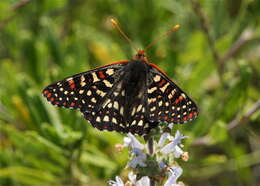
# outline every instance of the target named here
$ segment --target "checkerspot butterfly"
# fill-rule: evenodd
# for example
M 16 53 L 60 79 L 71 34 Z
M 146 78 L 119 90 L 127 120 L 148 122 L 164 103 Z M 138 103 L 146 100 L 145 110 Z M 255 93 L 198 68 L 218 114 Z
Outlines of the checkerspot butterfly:
M 196 104 L 163 72 L 155 65 L 150 63 L 145 55 L 144 50 L 139 50 L 134 58 L 128 61 L 124 61 L 118 62 L 91 70 L 86 72 L 80 73 L 64 79 L 48 86 L 43 91 L 43 95 L 54 105 L 67 108 L 79 109 L 83 114 L 86 120 L 90 122 L 92 126 L 100 130 L 116 131 L 126 133 L 130 132 L 134 134 L 143 135 L 148 133 L 151 129 L 156 127 L 160 122 L 173 123 L 185 123 L 194 119 L 198 114 L 198 110 Z

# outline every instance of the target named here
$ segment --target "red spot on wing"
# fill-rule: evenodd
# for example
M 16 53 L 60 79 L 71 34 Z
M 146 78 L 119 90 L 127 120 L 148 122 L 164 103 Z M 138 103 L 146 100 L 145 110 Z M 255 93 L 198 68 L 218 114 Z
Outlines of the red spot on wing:
M 47 98 L 50 98 L 51 97 L 51 93 L 48 93 L 47 96 Z
M 178 96 L 180 97 L 175 100 L 175 104 L 177 104 L 183 100 L 184 99 L 183 96 Z
M 164 116 L 164 120 L 168 121 L 166 120 L 168 120 L 168 116 Z
M 193 117 L 193 112 L 189 113 L 189 118 L 192 119 Z
M 161 87 L 167 82 L 165 81 L 167 80 L 163 79 L 159 82 L 158 86 L 159 84 L 159 87 Z
M 73 79 L 71 80 L 68 81 L 68 82 L 71 89 L 75 89 L 75 84 Z
M 50 92 L 47 90 L 46 90 L 42 93 L 45 95 L 46 95 Z
M 76 106 L 75 105 L 75 103 L 73 102 L 69 105 L 72 107 Z
M 99 71 L 98 73 L 98 77 L 101 79 L 103 79 L 107 77 L 105 76 L 103 71 Z
M 50 98 L 50 101 L 53 102 L 55 100 L 52 96 L 52 98 Z

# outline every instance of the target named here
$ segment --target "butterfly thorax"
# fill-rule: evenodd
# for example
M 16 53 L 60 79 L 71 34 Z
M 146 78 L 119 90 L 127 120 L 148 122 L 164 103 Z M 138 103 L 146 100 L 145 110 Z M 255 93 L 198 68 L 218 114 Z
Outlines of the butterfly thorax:
M 137 60 L 131 60 L 124 68 L 124 75 L 122 83 L 122 87 L 125 92 L 124 102 L 125 104 L 124 105 L 125 109 L 124 116 L 129 123 L 130 116 L 130 113 L 134 107 L 138 106 L 143 98 L 146 85 L 147 73 L 149 69 L 149 65 L 143 61 Z

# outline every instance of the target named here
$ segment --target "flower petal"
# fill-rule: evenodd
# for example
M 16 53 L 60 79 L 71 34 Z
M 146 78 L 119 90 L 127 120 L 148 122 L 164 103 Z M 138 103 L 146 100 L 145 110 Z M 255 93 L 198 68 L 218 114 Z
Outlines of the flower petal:
M 174 157 L 176 158 L 180 158 L 180 156 L 185 152 L 177 145 L 176 145 L 173 151 Z
M 127 135 L 129 139 L 130 137 L 131 141 L 129 145 L 130 146 L 133 148 L 144 149 L 145 146 L 137 140 L 137 139 L 133 134 L 129 133 Z
M 169 136 L 171 134 L 167 133 L 163 133 L 160 138 L 158 144 L 159 147 L 162 147 L 164 145 L 165 141 Z
M 168 186 L 179 185 L 177 184 L 176 183 L 177 179 L 179 178 L 183 171 L 182 168 L 176 166 L 172 166 L 170 169 L 170 175 L 166 182 L 165 182 L 164 186 Z
M 109 180 L 108 183 L 109 185 L 114 186 L 124 186 L 124 184 L 122 180 L 119 176 L 116 176 L 115 180 L 116 178 L 116 181 L 112 180 Z
M 136 182 L 136 186 L 150 186 L 150 180 L 148 176 L 145 176 L 143 177 L 139 180 Z

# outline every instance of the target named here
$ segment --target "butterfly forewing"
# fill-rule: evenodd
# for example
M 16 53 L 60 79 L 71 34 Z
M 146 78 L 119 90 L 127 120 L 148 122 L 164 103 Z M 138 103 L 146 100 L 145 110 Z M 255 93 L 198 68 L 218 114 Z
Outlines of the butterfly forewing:
M 185 92 L 184 92 L 172 81 L 162 72 L 156 68 L 153 67 L 150 72 L 150 76 L 151 82 L 148 87 L 147 91 L 148 97 L 147 101 L 150 114 L 149 113 L 150 118 L 149 119 L 153 121 L 158 121 L 170 123 L 185 123 L 192 120 L 197 116 L 198 112 L 196 104 L 189 98 Z
M 43 94 L 47 99 L 50 102 L 54 105 L 61 107 L 79 109 L 83 112 L 86 110 L 93 111 L 98 102 L 100 102 L 101 98 L 105 97 L 107 93 L 110 89 L 114 82 L 118 70 L 122 68 L 128 61 L 124 61 L 119 63 L 109 65 L 93 70 L 85 72 L 66 78 L 63 80 L 55 83 L 48 86 L 43 90 Z

